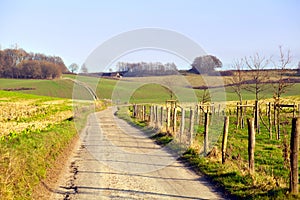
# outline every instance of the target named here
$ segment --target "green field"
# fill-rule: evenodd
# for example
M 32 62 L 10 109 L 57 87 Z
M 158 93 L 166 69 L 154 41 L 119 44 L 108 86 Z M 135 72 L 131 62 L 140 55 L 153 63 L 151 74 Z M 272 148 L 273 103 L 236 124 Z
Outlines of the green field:
M 127 92 L 133 88 L 134 88 L 132 95 L 131 93 L 129 102 L 136 103 L 152 103 L 165 102 L 165 100 L 170 99 L 170 92 L 164 87 L 158 84 L 152 83 L 144 85 L 142 84 L 143 78 L 119 80 L 109 79 L 80 76 L 77 79 L 86 83 L 93 88 L 96 88 L 96 93 L 99 99 L 111 99 L 113 94 L 114 99 L 122 99 L 122 95 L 127 97 L 124 101 L 128 101 Z M 25 88 L 36 88 L 32 90 L 21 90 L 16 92 L 40 95 L 43 96 L 49 96 L 65 98 L 72 98 L 74 82 L 70 79 L 76 79 L 75 75 L 64 75 L 64 77 L 69 79 L 50 80 L 31 80 L 9 79 L 0 79 L 0 89 Z M 196 95 L 199 100 L 202 100 L 203 90 L 187 88 L 183 87 L 179 84 L 176 87 L 176 81 L 173 83 L 178 93 L 183 96 L 187 96 Z M 299 99 L 300 93 L 300 83 L 296 83 L 289 91 L 282 96 L 287 97 L 294 96 L 295 100 Z M 238 101 L 237 96 L 231 87 L 225 87 L 225 95 L 227 101 Z M 272 98 L 273 94 L 272 85 L 262 94 L 262 98 Z M 245 90 L 242 92 L 244 100 L 250 100 L 254 99 L 254 95 L 248 91 Z M 222 95 L 224 92 L 216 91 L 219 89 L 211 89 L 209 90 L 211 97 Z M 199 84 L 195 80 L 197 76 L 193 75 L 190 79 L 193 80 L 191 84 Z M 138 83 L 140 84 L 140 88 L 135 88 Z M 85 92 L 87 89 L 81 88 L 79 89 Z M 200 75 L 198 79 L 202 79 Z
M 0 90 L 7 89 L 29 88 L 34 88 L 31 90 L 21 90 L 17 92 L 19 92 L 28 94 L 32 94 L 44 96 L 48 96 L 66 98 L 72 98 L 73 81 L 61 79 L 57 80 L 34 80 L 12 79 L 0 79 Z

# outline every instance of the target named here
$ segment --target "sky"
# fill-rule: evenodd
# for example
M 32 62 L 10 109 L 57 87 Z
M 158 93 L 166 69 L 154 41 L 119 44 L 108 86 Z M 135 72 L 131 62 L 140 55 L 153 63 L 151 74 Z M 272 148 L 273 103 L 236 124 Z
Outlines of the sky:
M 265 57 L 273 56 L 273 59 L 278 59 L 279 45 L 282 45 L 284 50 L 290 50 L 295 67 L 300 60 L 300 0 L 267 0 L 237 1 L 229 0 L 225 1 L 219 0 L 153 0 L 149 1 L 143 0 L 90 0 L 82 1 L 78 0 L 62 1 L 55 0 L 47 1 L 25 0 L 0 0 L 0 45 L 2 49 L 9 48 L 15 44 L 29 52 L 37 52 L 52 55 L 60 56 L 68 67 L 72 63 L 83 64 L 88 57 L 97 47 L 116 35 L 132 30 L 144 28 L 160 28 L 175 31 L 191 39 L 203 48 L 206 53 L 217 56 L 223 63 L 225 67 L 229 67 L 234 60 L 258 53 Z M 120 57 L 120 61 L 150 61 L 173 62 L 175 56 L 169 56 L 156 52 L 151 56 L 149 51 Z M 175 61 L 179 68 L 184 66 L 183 62 Z

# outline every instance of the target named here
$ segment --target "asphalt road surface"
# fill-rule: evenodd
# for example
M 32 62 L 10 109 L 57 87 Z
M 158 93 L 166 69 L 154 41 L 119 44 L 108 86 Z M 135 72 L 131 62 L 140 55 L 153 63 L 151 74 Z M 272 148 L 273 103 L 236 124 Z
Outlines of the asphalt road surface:
M 150 139 L 146 133 L 130 125 L 124 121 L 115 117 L 113 113 L 117 110 L 112 107 L 103 111 L 90 115 L 86 126 L 77 145 L 69 159 L 65 170 L 62 174 L 56 188 L 53 191 L 52 199 L 140 199 L 223 199 L 220 193 L 203 177 L 196 174 L 181 163 L 166 149 L 156 144 Z

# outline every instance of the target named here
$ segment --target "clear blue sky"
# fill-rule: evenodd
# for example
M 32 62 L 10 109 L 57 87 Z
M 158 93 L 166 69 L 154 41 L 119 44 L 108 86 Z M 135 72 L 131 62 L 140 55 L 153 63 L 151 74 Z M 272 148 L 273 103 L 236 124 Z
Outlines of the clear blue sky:
M 291 50 L 293 60 L 296 65 L 300 59 L 300 1 L 294 0 L 273 0 L 231 1 L 213 0 L 209 1 L 193 0 L 153 0 L 149 1 L 137 0 L 78 1 L 80 0 L 64 1 L 53 0 L 49 1 L 26 0 L 21 1 L 11 0 L 0 0 L 0 44 L 2 48 L 7 48 L 16 43 L 22 48 L 29 51 L 61 56 L 68 67 L 73 61 L 81 65 L 94 49 L 109 38 L 123 32 L 145 27 L 155 27 L 173 30 L 183 34 L 195 41 L 209 54 L 217 55 L 226 66 L 236 59 L 252 55 L 256 52 L 269 56 L 278 54 L 278 46 L 282 44 L 284 48 Z

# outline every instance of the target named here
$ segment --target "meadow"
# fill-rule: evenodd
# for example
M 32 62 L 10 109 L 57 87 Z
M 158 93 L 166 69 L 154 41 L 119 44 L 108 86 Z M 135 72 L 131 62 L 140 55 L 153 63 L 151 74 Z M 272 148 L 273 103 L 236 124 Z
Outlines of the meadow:
M 90 85 L 94 88 L 99 99 L 111 99 L 113 92 L 114 94 L 117 85 L 118 91 L 126 91 L 131 88 L 136 87 L 137 82 L 141 86 L 134 91 L 130 100 L 131 103 L 162 103 L 169 99 L 170 99 L 170 91 L 164 87 L 158 84 L 162 78 L 162 77 L 151 77 L 129 78 L 124 78 L 120 80 L 80 76 L 78 79 Z M 0 90 L 7 89 L 30 88 L 35 88 L 32 90 L 20 90 L 15 92 L 45 96 L 64 98 L 72 98 L 74 82 L 72 80 L 76 79 L 76 75 L 64 75 L 63 79 L 51 80 L 31 80 L 9 79 L 0 79 Z M 203 79 L 198 75 L 188 75 L 183 78 L 187 81 L 184 85 L 177 80 L 182 80 L 182 77 L 178 79 L 178 76 L 167 76 L 162 79 L 168 80 L 165 84 L 171 84 L 175 89 L 179 89 L 182 93 L 186 92 L 189 94 L 194 94 L 201 101 L 203 94 L 203 90 L 193 89 L 190 87 L 196 87 L 204 84 Z M 282 97 L 287 97 L 293 100 L 299 100 L 300 83 L 295 83 Z M 230 86 L 224 88 L 227 101 L 236 101 L 238 100 L 237 96 Z M 273 96 L 272 84 L 269 84 L 270 87 L 262 94 L 262 99 L 271 99 Z M 243 100 L 254 100 L 254 94 L 246 90 L 242 90 Z M 218 96 L 220 93 L 219 89 L 209 89 L 210 95 L 213 96 Z M 208 79 L 220 79 L 220 77 L 209 77 Z M 146 81 L 151 83 L 147 84 L 141 84 Z
M 1 78 L 0 81 L 0 90 L 4 89 L 9 90 L 13 89 L 17 92 L 19 92 L 27 94 L 33 94 L 43 96 L 57 97 L 64 98 L 72 98 L 73 82 L 69 80 L 62 79 L 50 80 L 24 79 L 5 79 Z M 22 88 L 28 88 L 28 90 L 22 90 Z

